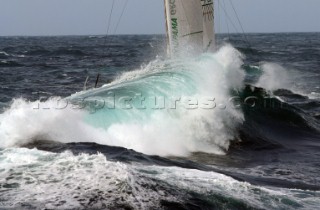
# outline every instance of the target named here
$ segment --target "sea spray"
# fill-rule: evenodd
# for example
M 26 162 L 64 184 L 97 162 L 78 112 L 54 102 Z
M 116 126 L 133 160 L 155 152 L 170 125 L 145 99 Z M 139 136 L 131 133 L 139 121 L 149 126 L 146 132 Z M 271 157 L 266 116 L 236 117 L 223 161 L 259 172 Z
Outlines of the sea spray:
M 65 107 L 65 105 L 61 105 L 61 98 L 52 98 L 44 102 L 37 101 L 31 102 L 21 99 L 14 99 L 9 109 L 0 115 L 0 140 L 1 138 L 0 148 L 24 145 L 37 140 L 47 140 L 67 142 L 87 141 L 90 136 L 86 136 L 85 130 L 87 126 L 83 121 L 84 112 L 80 110 L 74 109 L 71 107 Z M 82 130 L 82 134 L 78 132 Z
M 242 55 L 228 44 L 213 54 L 204 54 L 196 58 L 181 58 L 174 60 L 157 60 L 152 62 L 144 68 L 126 73 L 111 83 L 100 88 L 74 94 L 64 100 L 67 105 L 63 108 L 56 105 L 61 99 L 51 99 L 45 102 L 28 102 L 21 99 L 15 100 L 10 108 L 1 115 L 0 133 L 1 147 L 18 146 L 36 140 L 48 140 L 64 142 L 95 142 L 106 145 L 119 146 L 145 153 L 165 156 L 170 155 L 184 156 L 196 151 L 219 154 L 223 154 L 228 149 L 230 141 L 235 138 L 237 127 L 243 120 L 241 110 L 234 108 L 230 102 L 230 91 L 240 89 L 243 83 L 244 73 L 241 68 L 242 62 Z M 149 98 L 175 99 L 175 107 L 170 106 L 166 103 L 159 107 L 154 107 L 153 102 Z M 138 96 L 146 99 L 142 109 L 137 109 L 130 99 Z M 112 101 L 120 102 L 119 106 L 112 106 Z
M 285 68 L 284 68 L 280 65 L 273 63 L 263 63 L 260 68 L 263 72 L 262 76 L 261 76 L 256 84 L 257 87 L 261 87 L 267 90 L 274 91 L 272 90 L 283 89 L 289 89 L 291 85 L 290 83 L 289 76 Z
M 0 183 L 3 188 L 1 196 L 1 207 L 5 209 L 30 209 L 34 208 L 49 209 L 103 209 L 107 208 L 114 209 L 124 208 L 137 209 L 162 209 L 166 203 L 181 206 L 188 205 L 192 207 L 196 206 L 202 209 L 210 209 L 220 206 L 227 209 L 236 209 L 240 206 L 246 209 L 317 209 L 319 201 L 319 191 L 307 191 L 296 189 L 260 186 L 240 181 L 220 173 L 177 167 L 166 167 L 155 165 L 130 164 L 110 161 L 102 154 L 83 154 L 75 155 L 70 152 L 56 153 L 47 152 L 34 149 L 16 148 L 0 150 L 0 168 L 4 169 L 0 171 Z

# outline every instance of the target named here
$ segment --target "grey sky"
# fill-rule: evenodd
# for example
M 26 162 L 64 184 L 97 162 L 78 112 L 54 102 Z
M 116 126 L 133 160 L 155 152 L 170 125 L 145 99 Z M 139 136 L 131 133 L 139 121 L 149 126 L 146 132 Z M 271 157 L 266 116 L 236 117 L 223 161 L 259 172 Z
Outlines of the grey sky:
M 15 35 L 60 35 L 105 34 L 107 30 L 107 25 L 108 15 L 110 11 L 112 0 L 0 0 L 0 36 Z M 295 32 L 320 31 L 320 0 L 232 0 L 234 4 L 246 32 Z M 122 18 L 118 29 L 115 33 L 126 34 L 143 34 L 164 33 L 165 29 L 164 24 L 164 17 L 163 0 L 128 0 L 128 6 Z M 216 0 L 216 30 L 219 32 L 226 32 L 228 24 L 230 32 L 240 31 L 239 25 L 230 4 L 230 0 Z M 115 26 L 119 18 L 125 0 L 116 0 L 110 32 L 114 32 Z M 230 20 L 226 21 L 226 17 L 223 8 L 227 11 L 229 17 L 237 28 L 236 30 Z

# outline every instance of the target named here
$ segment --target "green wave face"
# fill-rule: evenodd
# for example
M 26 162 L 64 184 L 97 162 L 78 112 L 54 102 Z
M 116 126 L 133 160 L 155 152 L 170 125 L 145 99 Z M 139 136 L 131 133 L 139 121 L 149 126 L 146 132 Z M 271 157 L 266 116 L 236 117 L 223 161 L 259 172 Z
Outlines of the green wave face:
M 151 63 L 142 69 L 126 73 L 111 83 L 100 88 L 74 94 L 68 100 L 87 111 L 85 118 L 86 123 L 99 129 L 104 129 L 113 140 L 116 135 L 116 139 L 112 141 L 116 146 L 120 137 L 119 146 L 123 146 L 123 137 L 130 146 L 139 140 L 156 136 L 163 136 L 157 141 L 186 142 L 190 146 L 191 150 L 211 152 L 212 147 L 221 152 L 229 146 L 229 140 L 233 138 L 233 131 L 237 123 L 243 119 L 239 110 L 234 110 L 229 107 L 219 108 L 220 104 L 228 104 L 230 89 L 239 88 L 242 84 L 244 74 L 241 68 L 242 63 L 240 53 L 230 46 L 225 46 L 214 54 L 204 54 L 195 58 L 187 58 L 161 61 L 157 60 Z M 126 133 L 125 137 L 118 133 Z
M 194 70 L 195 66 L 187 66 L 178 61 L 175 63 L 171 61 L 159 62 L 150 64 L 145 70 L 140 70 L 124 75 L 112 84 L 96 89 L 71 96 L 70 101 L 86 108 L 90 113 L 87 118 L 93 125 L 106 128 L 114 123 L 145 122 L 150 119 L 153 113 L 161 111 L 166 112 L 170 115 L 179 112 L 181 101 L 183 97 L 196 95 L 198 91 L 197 84 L 197 75 Z M 172 106 L 174 102 L 176 102 L 176 106 Z

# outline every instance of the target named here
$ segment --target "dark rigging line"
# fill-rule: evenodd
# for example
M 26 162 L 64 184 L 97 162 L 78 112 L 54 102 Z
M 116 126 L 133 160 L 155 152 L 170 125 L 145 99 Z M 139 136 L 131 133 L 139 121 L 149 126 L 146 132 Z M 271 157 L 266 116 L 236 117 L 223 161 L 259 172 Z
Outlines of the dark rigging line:
M 113 0 L 112 3 L 111 9 L 109 15 L 108 19 L 107 23 L 108 22 L 106 35 L 104 41 L 104 45 L 108 44 L 107 43 L 107 41 L 109 41 L 108 37 L 110 28 L 111 21 L 114 7 L 115 1 L 116 0 Z M 100 73 L 98 73 L 95 84 L 94 88 L 97 88 L 100 77 Z M 86 84 L 85 85 L 86 87 Z
M 223 5 L 220 5 L 224 12 L 226 16 L 230 21 L 236 32 L 236 33 L 240 33 L 239 32 L 237 29 L 237 28 L 228 14 L 226 10 Z M 250 51 L 251 50 L 252 51 L 251 43 L 248 41 L 247 37 L 244 32 L 243 27 L 241 27 L 242 29 L 242 33 L 241 33 L 244 38 L 243 42 L 244 41 L 248 46 Z M 241 24 L 240 20 L 238 16 L 239 15 L 237 15 L 238 19 L 238 20 L 241 26 Z M 234 7 L 233 5 L 234 12 L 237 14 L 236 12 Z M 232 4 L 231 0 L 230 1 Z
M 247 36 L 246 36 L 241 22 L 237 12 L 232 1 L 233 0 L 229 0 L 230 3 L 232 7 L 234 12 L 235 12 L 236 17 L 240 26 L 244 37 L 245 37 L 246 41 L 248 44 L 251 49 L 251 45 L 249 41 L 248 40 Z
M 228 37 L 229 41 L 231 40 L 230 35 L 230 31 L 227 17 L 226 19 L 225 19 L 228 33 Z M 226 6 L 225 1 L 222 1 L 225 8 L 226 8 Z
M 109 15 L 107 29 L 107 31 L 104 43 L 105 46 L 107 39 L 107 37 L 109 34 L 110 25 L 112 17 L 113 10 L 114 6 L 115 0 L 113 0 L 112 3 L 111 9 Z
M 108 51 L 110 47 L 109 42 L 112 41 L 112 37 L 109 39 L 108 37 L 110 29 L 111 21 L 114 7 L 115 3 L 115 0 L 113 0 L 108 20 L 107 33 L 104 40 L 104 45 L 107 45 L 106 51 Z M 117 30 L 123 15 L 128 3 L 128 0 L 126 0 L 120 16 L 118 20 L 113 34 L 115 34 Z M 97 78 L 95 84 L 95 88 L 97 88 L 100 77 L 100 73 L 98 73 Z
M 239 32 L 237 28 L 232 20 L 228 14 L 226 10 L 223 6 L 224 5 L 220 5 L 224 12 L 227 18 L 228 18 L 236 32 L 236 33 L 240 33 Z
M 123 6 L 121 14 L 118 20 L 113 34 L 116 34 L 116 32 L 118 28 L 118 26 L 119 26 L 123 15 L 128 3 L 128 0 L 126 0 L 124 6 Z M 108 45 L 106 50 L 108 51 L 110 47 L 110 45 Z M 111 37 L 109 43 L 111 41 L 112 43 L 113 37 Z
M 123 15 L 127 6 L 128 2 L 128 0 L 126 0 L 126 1 L 123 8 L 120 16 L 115 29 L 114 31 L 114 35 L 115 34 L 117 30 Z

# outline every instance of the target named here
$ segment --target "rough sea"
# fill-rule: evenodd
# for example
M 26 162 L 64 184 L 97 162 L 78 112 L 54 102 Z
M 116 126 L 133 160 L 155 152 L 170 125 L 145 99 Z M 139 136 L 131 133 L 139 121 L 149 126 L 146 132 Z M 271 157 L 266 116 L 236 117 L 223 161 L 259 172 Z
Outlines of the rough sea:
M 49 37 L 0 37 L 0 209 L 220 209 L 311 209 L 320 209 L 320 33 L 241 34 L 217 35 L 218 51 L 197 56 L 182 55 L 167 59 L 165 35 L 81 36 Z

